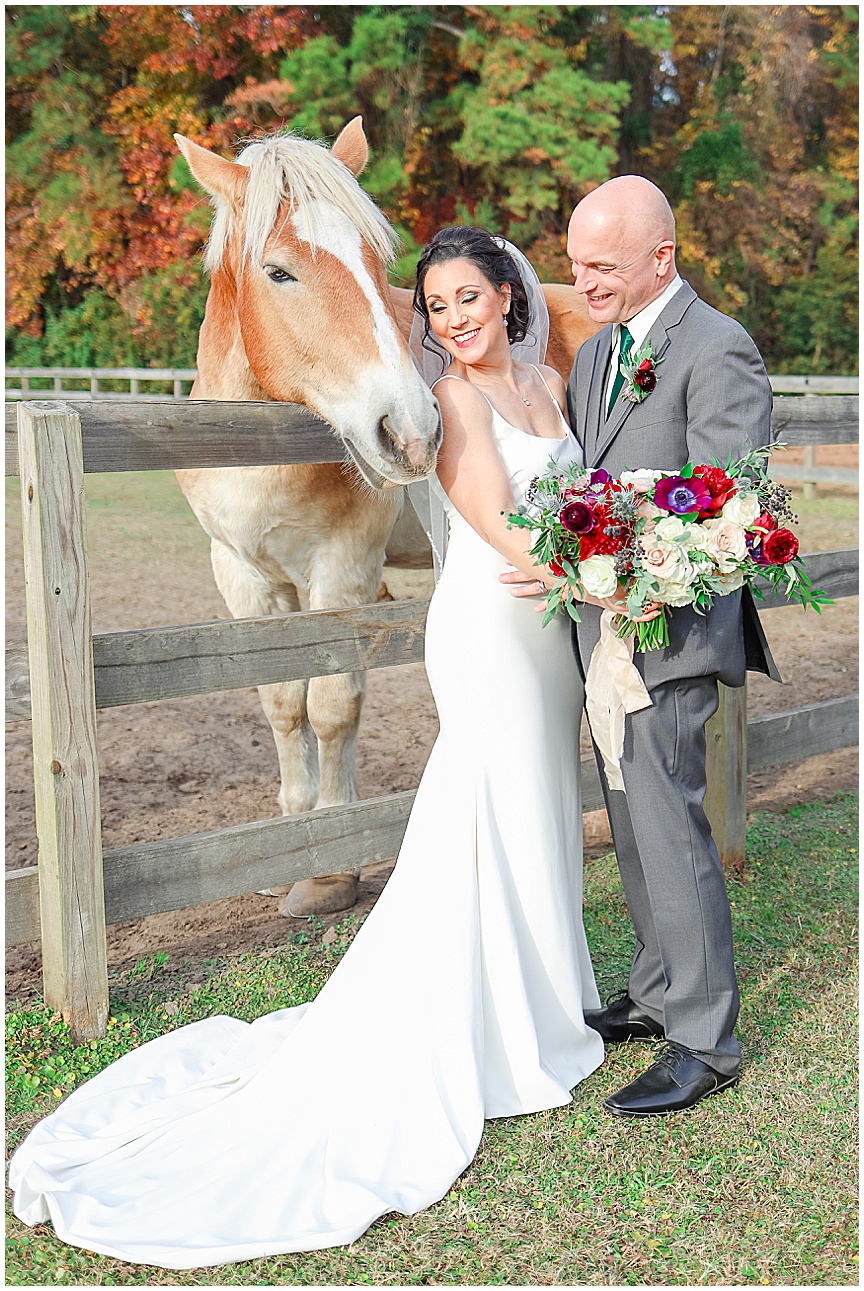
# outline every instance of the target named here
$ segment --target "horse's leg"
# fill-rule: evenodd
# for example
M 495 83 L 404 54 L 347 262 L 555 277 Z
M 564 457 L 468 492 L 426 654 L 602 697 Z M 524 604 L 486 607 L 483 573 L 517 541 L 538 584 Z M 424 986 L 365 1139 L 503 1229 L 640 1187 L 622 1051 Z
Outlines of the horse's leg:
M 283 814 L 292 814 L 313 809 L 318 797 L 318 772 L 317 741 L 307 715 L 307 681 L 299 680 L 259 686 L 258 690 L 264 712 L 273 732 L 280 768 L 280 788 L 278 799 Z M 211 560 L 217 585 L 233 617 L 258 617 L 276 612 L 295 611 L 301 607 L 295 590 L 282 588 L 278 596 L 226 546 L 214 539 L 211 544 Z
M 353 802 L 357 799 L 355 775 L 355 749 L 365 689 L 365 673 L 346 673 L 309 679 L 307 700 L 308 717 L 317 737 L 320 786 L 317 807 L 321 808 Z M 296 883 L 279 908 L 285 915 L 322 914 L 348 908 L 355 903 L 360 868 L 359 864 L 342 873 Z M 334 563 L 334 578 L 330 581 L 319 566 L 317 584 L 310 589 L 310 610 L 373 603 L 380 580 L 380 567 L 372 554 L 365 565 L 352 568 L 351 586 L 347 587 L 344 580 L 349 563 L 343 556 Z

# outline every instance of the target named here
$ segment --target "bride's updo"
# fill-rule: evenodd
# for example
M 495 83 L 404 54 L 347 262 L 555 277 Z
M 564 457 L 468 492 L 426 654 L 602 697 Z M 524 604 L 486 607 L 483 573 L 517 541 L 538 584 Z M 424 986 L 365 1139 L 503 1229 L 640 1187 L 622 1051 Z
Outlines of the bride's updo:
M 455 226 L 440 230 L 422 252 L 417 268 L 417 279 L 413 302 L 414 308 L 424 321 L 424 343 L 430 332 L 430 321 L 424 293 L 425 276 L 431 266 L 457 259 L 469 260 L 499 291 L 505 283 L 511 286 L 511 305 L 506 317 L 508 340 L 511 345 L 523 340 L 527 336 L 530 314 L 529 300 L 518 269 L 511 256 L 495 237 L 481 228 Z

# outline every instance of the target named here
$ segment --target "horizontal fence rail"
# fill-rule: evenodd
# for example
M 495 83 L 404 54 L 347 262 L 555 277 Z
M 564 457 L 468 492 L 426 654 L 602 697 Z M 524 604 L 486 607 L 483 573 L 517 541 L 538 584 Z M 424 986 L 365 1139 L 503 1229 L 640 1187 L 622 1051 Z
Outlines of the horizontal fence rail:
M 81 422 L 85 473 L 126 472 L 195 468 L 339 462 L 347 459 L 342 443 L 329 425 L 300 405 L 263 402 L 182 401 L 172 405 L 143 399 L 122 404 L 76 403 L 74 398 L 61 401 L 30 401 L 27 406 L 38 412 L 52 410 L 77 413 Z M 17 404 L 6 407 L 6 476 L 18 475 Z
M 381 798 L 184 837 L 104 851 L 105 910 L 108 924 L 234 896 L 307 877 L 324 876 L 353 865 L 361 854 L 365 865 L 393 858 L 398 853 L 415 794 L 410 791 Z M 857 742 L 858 696 L 851 696 L 811 705 L 807 708 L 753 719 L 747 723 L 747 750 L 750 769 L 761 770 L 797 761 Z M 37 939 L 40 934 L 37 868 L 6 872 L 6 943 L 12 946 Z M 593 811 L 605 805 L 593 755 L 584 755 L 581 759 L 583 811 Z
M 193 696 L 212 692 L 422 661 L 424 629 L 428 597 L 355 608 L 277 615 L 253 619 L 224 620 L 191 626 L 94 635 L 93 642 L 97 708 Z M 6 653 L 6 720 L 26 720 L 30 715 L 27 645 L 8 645 Z
M 20 400 L 51 393 L 42 383 L 47 380 L 52 381 L 53 393 L 72 393 L 79 400 L 97 399 L 113 401 L 135 399 L 142 394 L 141 386 L 154 383 L 171 384 L 171 393 L 149 393 L 147 397 L 163 400 L 187 399 L 198 369 L 158 368 L 110 368 L 88 367 L 70 368 L 48 367 L 10 367 L 6 368 L 5 400 Z M 123 382 L 129 385 L 129 390 L 120 392 L 102 390 L 102 381 Z M 79 384 L 83 380 L 89 380 L 89 390 L 71 389 L 63 383 L 73 381 Z M 10 380 L 18 380 L 18 388 L 9 385 Z M 41 382 L 39 386 L 32 386 L 33 381 Z
M 121 380 L 130 382 L 132 395 L 137 383 L 157 380 L 187 383 L 193 382 L 197 376 L 197 368 L 178 369 L 172 368 L 42 367 L 8 366 L 6 370 L 6 381 L 17 380 L 20 384 L 20 389 L 6 388 L 6 398 L 26 397 L 35 392 L 30 381 L 51 379 L 54 391 L 63 392 L 63 382 L 67 380 Z M 776 393 L 812 393 L 859 394 L 859 377 L 768 375 L 771 386 Z M 182 393 L 166 397 L 186 397 Z
M 170 699 L 291 680 L 422 662 L 425 619 L 429 603 L 426 597 L 356 608 L 276 615 L 253 619 L 225 620 L 195 625 L 95 635 L 93 641 L 96 705 L 100 708 Z M 811 581 L 833 599 L 857 595 L 859 554 L 857 547 L 806 554 L 805 558 Z M 30 716 L 27 645 L 13 644 L 6 647 L 6 721 L 28 720 Z M 790 603 L 764 584 L 765 600 L 756 602 L 760 609 L 778 608 Z
M 62 401 L 30 401 L 34 408 L 76 412 L 81 420 L 85 473 L 283 464 L 286 460 L 297 463 L 345 461 L 345 452 L 335 432 L 325 422 L 300 405 L 263 402 L 182 401 L 172 405 L 139 398 L 122 404 L 77 403 L 74 395 Z M 776 396 L 772 418 L 773 438 L 793 445 L 858 443 L 858 396 Z M 17 424 L 16 404 L 6 407 L 5 475 L 18 475 Z
M 769 375 L 769 381 L 774 392 L 778 394 L 859 394 L 859 377 L 824 376 Z

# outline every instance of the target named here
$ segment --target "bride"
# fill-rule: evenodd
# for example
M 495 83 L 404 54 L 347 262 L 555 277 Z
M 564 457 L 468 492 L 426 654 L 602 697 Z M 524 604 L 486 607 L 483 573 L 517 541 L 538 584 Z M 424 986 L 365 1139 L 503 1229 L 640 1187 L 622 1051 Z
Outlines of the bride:
M 124 1056 L 73 1093 L 29 1134 L 10 1164 L 15 1213 L 28 1225 L 49 1220 L 68 1243 L 126 1260 L 179 1270 L 350 1243 L 387 1211 L 414 1213 L 441 1199 L 477 1151 L 485 1120 L 559 1107 L 603 1059 L 603 1041 L 584 1024 L 583 1009 L 599 1007 L 581 916 L 582 871 L 579 733 L 582 693 L 565 620 L 543 628 L 531 601 L 512 597 L 497 579 L 508 563 L 535 574 L 526 531 L 506 527 L 506 517 L 550 460 L 572 463 L 580 452 L 561 412 L 565 386 L 553 369 L 514 360 L 514 346 L 541 358 L 549 323 L 538 282 L 524 258 L 481 229 L 442 229 L 420 258 L 416 296 L 425 367 L 432 368 L 445 429 L 432 505 L 449 519 L 449 548 L 428 616 L 425 662 L 440 716 L 440 733 L 420 785 L 395 871 L 354 942 L 314 1002 L 245 1022 L 218 1016 L 176 1030 Z

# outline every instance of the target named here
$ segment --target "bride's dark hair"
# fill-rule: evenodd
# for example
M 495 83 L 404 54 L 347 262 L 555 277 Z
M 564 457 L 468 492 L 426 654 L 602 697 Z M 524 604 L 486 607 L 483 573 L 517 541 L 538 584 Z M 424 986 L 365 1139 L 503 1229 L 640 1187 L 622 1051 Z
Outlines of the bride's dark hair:
M 523 340 L 527 335 L 530 316 L 530 307 L 526 291 L 514 260 L 494 236 L 481 228 L 456 226 L 441 229 L 424 249 L 418 262 L 413 304 L 415 311 L 424 319 L 423 346 L 430 334 L 430 320 L 424 292 L 425 276 L 431 266 L 457 259 L 468 259 L 499 291 L 505 283 L 511 285 L 511 306 L 506 316 L 508 340 L 511 345 Z

